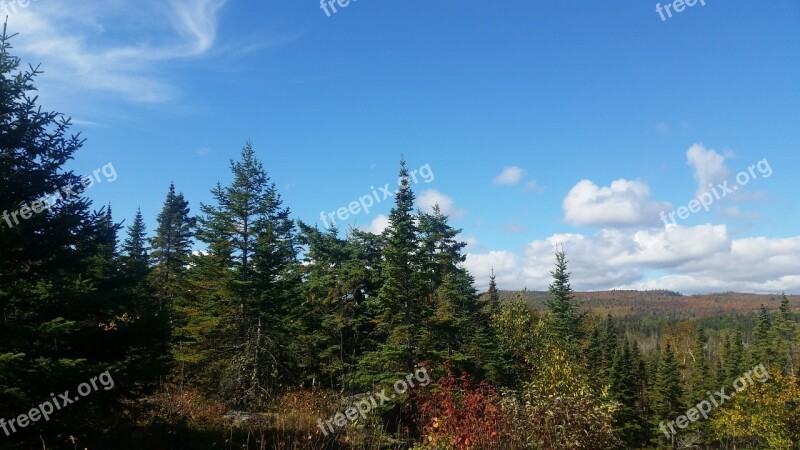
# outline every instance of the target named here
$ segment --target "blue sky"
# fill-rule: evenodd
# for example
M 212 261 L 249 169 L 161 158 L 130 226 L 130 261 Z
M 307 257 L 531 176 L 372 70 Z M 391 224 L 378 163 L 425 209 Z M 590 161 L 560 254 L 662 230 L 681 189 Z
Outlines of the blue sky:
M 297 220 L 320 224 L 320 211 L 331 212 L 396 179 L 401 154 L 412 169 L 428 164 L 435 178 L 414 185 L 421 209 L 440 203 L 469 244 L 467 264 L 482 289 L 493 266 L 502 289 L 546 289 L 555 245 L 563 245 L 571 262 L 574 287 L 583 290 L 619 288 L 665 288 L 686 292 L 735 291 L 800 293 L 800 212 L 795 181 L 800 165 L 800 2 L 790 1 L 705 0 L 662 22 L 654 1 L 450 2 L 357 0 L 327 17 L 317 1 L 228 2 L 220 0 L 67 1 L 37 0 L 26 7 L 16 6 L 8 18 L 16 53 L 26 62 L 41 63 L 45 73 L 38 79 L 42 106 L 70 114 L 88 142 L 69 167 L 83 173 L 112 162 L 119 177 L 87 192 L 97 205 L 111 202 L 117 219 L 129 221 L 140 206 L 152 231 L 170 181 L 189 198 L 193 211 L 210 199 L 209 188 L 230 179 L 228 164 L 249 138 Z M 736 175 L 752 166 L 746 185 L 666 227 L 658 213 L 673 211 L 727 180 L 729 189 L 736 185 Z M 346 225 L 379 230 L 391 205 L 388 200 L 345 221 Z

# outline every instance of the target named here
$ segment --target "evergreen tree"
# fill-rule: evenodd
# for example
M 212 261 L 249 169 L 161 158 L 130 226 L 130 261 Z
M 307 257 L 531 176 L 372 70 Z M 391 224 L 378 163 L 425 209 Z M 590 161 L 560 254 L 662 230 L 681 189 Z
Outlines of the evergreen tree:
M 89 178 L 64 169 L 64 164 L 73 158 L 85 141 L 78 135 L 70 135 L 70 121 L 60 113 L 45 111 L 36 104 L 34 80 L 41 72 L 36 68 L 19 72 L 20 60 L 11 55 L 10 37 L 4 27 L 0 42 L 0 204 L 0 389 L 0 417 L 13 418 L 52 397 L 50 393 L 71 390 L 108 370 L 116 384 L 115 389 L 97 392 L 61 412 L 27 427 L 11 437 L 2 436 L 5 448 L 33 448 L 72 436 L 87 448 L 112 448 L 103 441 L 104 431 L 122 424 L 112 422 L 121 414 L 116 399 L 139 392 L 152 381 L 137 377 L 135 353 L 145 347 L 147 336 L 133 332 L 143 319 L 130 294 L 118 283 L 119 265 L 116 250 L 116 233 L 120 226 L 112 221 L 110 208 L 91 213 L 91 202 L 81 194 L 90 184 Z
M 603 351 L 600 327 L 596 323 L 592 328 L 583 353 L 585 359 L 584 362 L 587 369 L 587 373 L 589 380 L 594 388 L 600 389 L 606 379 L 601 366 L 603 358 Z
M 487 316 L 491 316 L 498 313 L 500 308 L 500 297 L 499 292 L 496 281 L 496 276 L 494 271 L 492 267 L 489 282 L 488 289 L 486 295 L 486 302 L 485 306 L 484 311 Z
M 149 262 L 149 257 L 147 248 L 146 229 L 141 211 L 142 210 L 138 208 L 132 225 L 128 229 L 127 237 L 122 246 L 123 260 L 123 266 L 126 271 L 131 271 L 139 273 L 143 273 L 148 270 Z
M 294 380 L 293 368 L 302 363 L 296 357 L 304 352 L 289 336 L 295 335 L 297 305 L 293 301 L 298 297 L 299 275 L 297 268 L 297 247 L 294 222 L 289 218 L 290 210 L 282 206 L 282 199 L 248 141 L 242 151 L 240 161 L 231 161 L 232 184 L 226 188 L 218 184 L 212 191 L 216 204 L 203 204 L 196 237 L 209 246 L 208 264 L 199 263 L 216 279 L 197 279 L 196 283 L 212 285 L 212 291 L 203 293 L 202 297 L 190 296 L 180 306 L 198 313 L 196 318 L 217 323 L 215 331 L 217 341 L 205 367 L 221 378 L 221 393 L 232 404 L 250 408 L 260 407 L 285 381 Z M 207 312 L 219 310 L 217 305 L 210 305 L 211 300 L 222 304 L 226 312 L 220 317 L 215 314 L 206 317 Z M 187 326 L 191 327 L 191 317 L 186 317 Z
M 680 369 L 680 364 L 672 351 L 670 344 L 668 342 L 661 356 L 655 381 L 653 388 L 653 410 L 655 422 L 656 434 L 661 435 L 659 439 L 664 438 L 659 426 L 662 421 L 667 422 L 673 420 L 685 412 L 685 408 L 682 401 L 683 395 L 683 390 Z M 670 440 L 671 445 L 675 446 L 675 436 L 673 435 Z
M 581 312 L 573 297 L 573 292 L 569 282 L 570 274 L 567 269 L 567 262 L 564 250 L 556 251 L 556 270 L 552 271 L 553 281 L 549 287 L 550 296 L 544 303 L 551 315 L 550 321 L 554 333 L 566 345 L 574 347 L 582 339 L 582 331 L 581 327 L 585 314 Z
M 605 320 L 602 335 L 602 359 L 600 360 L 599 369 L 603 375 L 603 382 L 609 386 L 613 381 L 613 365 L 615 356 L 617 353 L 618 341 L 618 337 L 615 325 L 610 314 L 609 314 Z
M 383 283 L 377 298 L 368 305 L 377 323 L 373 336 L 379 347 L 365 354 L 361 361 L 362 381 L 368 385 L 384 381 L 391 382 L 411 372 L 425 351 L 415 339 L 415 331 L 421 329 L 422 318 L 429 315 L 429 306 L 422 301 L 423 293 L 429 291 L 429 280 L 421 278 L 419 273 L 420 245 L 415 216 L 413 212 L 414 198 L 408 177 L 405 161 L 401 161 L 399 180 L 400 185 L 395 196 L 395 205 L 389 214 L 389 224 L 383 236 L 385 242 L 381 272 Z
M 744 345 L 744 339 L 741 330 L 737 327 L 734 331 L 731 341 L 728 370 L 728 380 L 726 380 L 726 384 L 742 375 L 747 370 L 746 351 Z
M 782 294 L 778 314 L 775 320 L 773 330 L 773 337 L 776 361 L 779 366 L 780 370 L 789 375 L 795 375 L 795 362 L 797 350 L 797 325 L 790 316 L 790 309 L 788 299 L 785 294 Z
M 750 367 L 760 364 L 770 367 L 776 363 L 776 353 L 773 347 L 772 330 L 772 325 L 766 307 L 762 304 L 759 310 L 756 327 L 754 331 L 754 341 Z
M 434 363 L 448 361 L 454 370 L 466 371 L 483 378 L 495 379 L 500 376 L 500 362 L 496 343 L 490 327 L 491 316 L 497 308 L 498 300 L 480 301 L 474 286 L 474 278 L 460 265 L 466 260 L 463 251 L 466 244 L 456 239 L 461 230 L 448 225 L 448 217 L 442 213 L 438 205 L 434 205 L 432 213 L 419 212 L 420 265 L 426 290 L 425 296 L 433 302 L 431 316 L 423 325 L 426 335 L 422 341 L 422 347 L 429 351 L 431 356 L 421 356 Z
M 698 323 L 695 339 L 692 345 L 691 352 L 691 375 L 689 387 L 689 394 L 687 404 L 692 404 L 706 397 L 706 392 L 709 388 L 708 383 L 709 370 L 706 361 L 705 354 L 706 336 L 703 328 Z
M 306 246 L 302 293 L 310 309 L 305 316 L 304 333 L 297 338 L 306 342 L 309 347 L 315 349 L 307 371 L 313 382 L 320 380 L 323 384 L 343 392 L 354 387 L 351 380 L 356 372 L 358 360 L 369 343 L 364 338 L 372 329 L 365 307 L 366 299 L 377 294 L 377 277 L 374 270 L 370 270 L 369 249 L 354 231 L 347 240 L 339 239 L 336 227 L 324 232 L 300 223 L 300 244 Z
M 634 448 L 641 441 L 644 426 L 641 422 L 641 416 L 638 408 L 639 400 L 637 386 L 639 381 L 636 377 L 638 371 L 637 362 L 635 358 L 629 341 L 625 339 L 619 347 L 614 357 L 610 389 L 612 399 L 618 402 L 618 408 L 614 414 L 614 433 L 627 448 Z
M 709 376 L 710 374 L 705 355 L 705 348 L 707 340 L 705 332 L 702 326 L 698 323 L 695 338 L 692 344 L 691 351 L 691 372 L 687 400 L 684 404 L 691 405 L 696 404 L 707 397 L 707 391 L 713 388 L 709 383 Z M 709 435 L 709 425 L 707 421 L 700 421 L 691 425 L 691 429 L 696 431 L 699 436 L 698 442 L 707 442 Z
M 159 288 L 157 292 L 162 307 L 169 309 L 174 298 L 179 295 L 184 283 L 183 278 L 186 272 L 192 247 L 193 228 L 196 220 L 190 216 L 190 208 L 182 193 L 176 193 L 174 183 L 171 183 L 162 209 L 157 218 L 158 225 L 155 231 L 155 235 L 151 240 L 154 283 Z

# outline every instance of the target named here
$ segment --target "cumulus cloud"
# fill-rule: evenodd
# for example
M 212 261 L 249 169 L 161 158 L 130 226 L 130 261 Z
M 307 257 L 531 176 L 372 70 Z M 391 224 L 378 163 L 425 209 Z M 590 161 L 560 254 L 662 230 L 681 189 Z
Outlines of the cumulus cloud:
M 565 220 L 573 225 L 595 227 L 605 226 L 610 227 L 624 227 L 640 225 L 651 225 L 659 222 L 659 212 L 672 209 L 668 202 L 659 202 L 651 200 L 649 187 L 643 182 L 620 179 L 613 181 L 609 187 L 600 187 L 589 180 L 583 180 L 577 183 L 569 192 L 562 202 Z
M 506 185 L 510 186 L 518 184 L 523 178 L 525 172 L 522 168 L 515 166 L 511 166 L 503 169 L 500 174 L 495 177 L 492 184 L 499 185 Z
M 417 204 L 422 211 L 429 213 L 433 212 L 433 207 L 438 204 L 442 213 L 456 220 L 463 218 L 464 214 L 464 210 L 456 207 L 453 198 L 442 193 L 435 189 L 428 189 L 421 192 L 417 198 Z
M 525 246 L 522 256 L 510 251 L 495 251 L 484 253 L 468 253 L 465 265 L 475 277 L 478 289 L 485 290 L 488 284 L 489 265 L 494 266 L 502 289 L 520 289 L 524 287 L 537 290 L 545 290 L 550 282 L 556 248 L 560 246 L 566 251 L 574 289 L 580 290 L 637 289 L 667 289 L 690 293 L 733 291 L 764 293 L 799 293 L 800 287 L 800 236 L 787 238 L 768 238 L 764 237 L 732 239 L 724 225 L 705 225 L 691 227 L 680 226 L 632 231 L 605 229 L 593 235 L 573 234 L 556 234 L 542 240 L 535 240 Z
M 464 265 L 475 279 L 479 289 L 485 290 L 488 286 L 489 279 L 493 269 L 497 278 L 497 282 L 501 289 L 512 289 L 505 286 L 517 286 L 521 275 L 521 268 L 517 262 L 517 258 L 514 253 L 507 251 L 491 251 L 484 253 L 467 253 Z
M 389 220 L 387 216 L 381 214 L 375 217 L 369 225 L 364 226 L 360 227 L 363 231 L 367 231 L 376 234 L 381 234 L 389 225 Z

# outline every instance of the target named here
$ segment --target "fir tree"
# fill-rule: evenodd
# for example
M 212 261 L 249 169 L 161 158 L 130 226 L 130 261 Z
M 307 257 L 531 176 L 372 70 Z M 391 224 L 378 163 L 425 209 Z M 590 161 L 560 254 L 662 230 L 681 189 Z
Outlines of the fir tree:
M 564 343 L 569 346 L 574 346 L 581 340 L 582 334 L 581 324 L 586 313 L 581 313 L 573 297 L 573 292 L 569 282 L 570 274 L 567 269 L 567 262 L 564 250 L 556 251 L 556 268 L 551 273 L 553 280 L 549 287 L 550 296 L 544 303 L 551 315 L 551 322 L 554 333 Z

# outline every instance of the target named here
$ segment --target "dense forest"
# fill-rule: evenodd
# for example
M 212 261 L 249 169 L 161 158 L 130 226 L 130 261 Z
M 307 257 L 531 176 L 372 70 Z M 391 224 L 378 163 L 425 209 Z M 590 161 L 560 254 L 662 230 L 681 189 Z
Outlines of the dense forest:
M 464 263 L 465 245 L 440 209 L 429 214 L 415 209 L 415 198 L 403 160 L 388 227 L 381 235 L 359 230 L 322 229 L 295 219 L 249 141 L 231 164 L 232 183 L 210 186 L 213 201 L 192 212 L 179 186 L 168 185 L 155 230 L 147 230 L 141 212 L 127 222 L 112 215 L 112 204 L 95 208 L 84 194 L 86 178 L 63 168 L 83 146 L 83 136 L 71 134 L 69 118 L 40 108 L 34 92 L 38 68 L 22 69 L 5 32 L 0 43 L 0 188 L 4 217 L 0 234 L 0 448 L 15 449 L 429 449 L 790 448 L 800 446 L 800 395 L 797 299 L 778 294 L 761 298 L 763 305 L 710 296 L 696 305 L 705 313 L 685 314 L 686 306 L 665 301 L 687 298 L 672 292 L 614 292 L 600 308 L 591 300 L 601 294 L 572 292 L 567 253 L 555 247 L 550 290 L 536 293 L 500 291 L 493 275 L 487 292 L 478 292 Z

